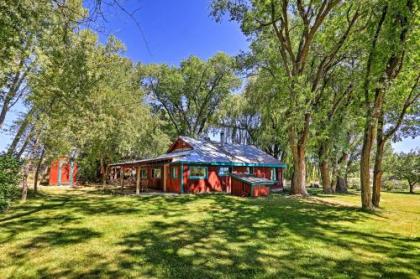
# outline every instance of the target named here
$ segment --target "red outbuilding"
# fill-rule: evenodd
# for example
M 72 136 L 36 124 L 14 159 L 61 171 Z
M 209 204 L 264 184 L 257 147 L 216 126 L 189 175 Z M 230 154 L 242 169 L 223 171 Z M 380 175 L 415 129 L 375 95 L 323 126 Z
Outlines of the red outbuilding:
M 75 185 L 76 183 L 77 170 L 78 170 L 77 164 L 73 161 L 66 158 L 60 158 L 60 159 L 52 161 L 50 166 L 49 173 L 49 185 L 55 185 L 59 186 L 64 185 Z
M 109 176 L 110 182 L 119 184 L 123 187 L 135 186 L 138 191 L 152 189 L 166 192 L 181 193 L 225 192 L 240 196 L 265 196 L 274 190 L 283 189 L 283 169 L 287 166 L 272 156 L 252 145 L 229 144 L 222 142 L 216 142 L 208 140 L 199 140 L 188 137 L 181 136 L 171 145 L 166 154 L 150 159 L 121 162 L 109 165 Z
M 271 190 L 271 187 L 278 182 L 265 178 L 257 177 L 250 175 L 238 175 L 232 174 L 231 187 L 231 192 L 233 195 L 246 197 L 251 196 L 251 197 L 268 196 Z

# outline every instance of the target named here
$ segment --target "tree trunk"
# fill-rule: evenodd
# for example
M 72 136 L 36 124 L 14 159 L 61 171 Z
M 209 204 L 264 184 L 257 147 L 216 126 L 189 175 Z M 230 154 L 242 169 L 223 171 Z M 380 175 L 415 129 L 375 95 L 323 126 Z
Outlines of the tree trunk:
M 26 115 L 19 127 L 12 142 L 9 147 L 7 153 L 9 155 L 14 154 L 16 150 L 16 148 L 21 139 L 23 135 L 26 130 L 29 123 L 29 118 L 32 113 L 32 110 L 26 114 Z
M 332 192 L 331 185 L 329 168 L 329 164 L 328 164 L 327 160 L 322 160 L 320 164 L 321 182 L 323 188 L 323 192 L 326 193 L 330 193 Z
M 41 155 L 37 164 L 35 173 L 34 178 L 34 193 L 37 193 L 38 191 L 38 185 L 39 175 L 43 159 L 44 159 L 45 151 L 45 149 L 43 149 Z
M 370 184 L 370 156 L 374 138 L 375 138 L 374 134 L 376 129 L 374 121 L 369 119 L 367 122 L 365 129 L 362 150 L 361 154 L 360 167 L 361 196 L 362 208 L 369 210 L 373 209 L 372 202 Z
M 295 195 L 300 194 L 304 196 L 308 196 L 306 188 L 306 170 L 305 153 L 306 143 L 309 136 L 309 128 L 311 116 L 309 113 L 305 113 L 304 127 L 300 134 L 297 133 L 294 127 L 291 127 L 288 132 L 289 139 L 289 143 L 291 150 L 292 154 L 294 171 L 293 176 L 291 188 L 291 194 Z
M 346 178 L 341 176 L 337 176 L 336 191 L 336 192 L 341 193 L 347 193 L 347 183 Z
M 106 166 L 105 166 L 103 158 L 101 158 L 100 161 L 100 169 L 102 181 L 102 187 L 105 188 L 106 184 L 107 173 Z
M 372 41 L 368 59 L 367 62 L 367 66 L 366 75 L 364 81 L 365 102 L 366 110 L 366 120 L 364 132 L 360 163 L 360 172 L 361 198 L 362 208 L 368 210 L 373 209 L 370 185 L 370 155 L 374 139 L 375 139 L 376 127 L 380 112 L 382 108 L 382 96 L 383 94 L 382 87 L 385 81 L 385 77 L 381 77 L 377 83 L 380 87 L 375 87 L 375 96 L 373 104 L 373 109 L 369 96 L 371 95 L 370 91 L 372 65 L 374 61 L 378 39 L 388 10 L 388 6 L 387 4 L 383 6 L 381 15 L 377 25 L 375 33 Z
M 31 134 L 30 132 L 29 134 L 26 138 L 19 151 L 16 155 L 16 156 L 19 160 L 25 151 L 28 145 L 30 141 L 32 135 Z
M 19 64 L 19 68 L 15 74 L 14 72 L 14 76 L 12 81 L 10 85 L 8 85 L 6 90 L 7 92 L 3 98 L 3 103 L 2 108 L 0 112 L 0 127 L 1 129 L 3 125 L 6 117 L 6 115 L 14 104 L 16 104 L 16 99 L 18 99 L 22 96 L 19 96 L 18 91 L 20 88 L 27 74 L 30 69 L 30 67 L 25 68 L 27 69 L 21 69 L 24 67 L 24 63 L 25 59 L 23 58 L 22 58 Z
M 372 202 L 375 207 L 379 207 L 382 182 L 382 176 L 383 174 L 382 165 L 384 150 L 385 140 L 381 139 L 378 137 L 374 168 L 373 181 L 373 185 Z
M 416 183 L 414 182 L 415 183 L 411 183 L 409 182 L 410 193 L 413 194 L 416 192 L 414 191 Z
M 4 122 L 6 117 L 6 115 L 9 109 L 9 104 L 11 100 L 10 95 L 10 93 L 8 93 L 5 97 L 5 98 L 3 102 L 2 108 L 0 112 L 0 128 L 2 128 Z
M 300 194 L 304 196 L 308 195 L 305 184 L 306 184 L 306 171 L 305 154 L 304 147 L 302 146 L 298 146 L 297 149 L 297 157 L 293 156 L 293 161 L 294 171 L 291 190 L 291 194 L 295 195 Z
M 349 160 L 349 156 L 348 152 L 343 152 L 343 156 L 339 159 L 338 164 L 338 169 L 336 179 L 335 192 L 343 193 L 347 193 L 347 165 Z
M 349 183 L 348 182 L 348 174 L 351 167 L 353 163 L 353 160 L 351 159 L 350 158 L 346 164 L 345 174 L 344 176 L 345 182 L 345 184 L 348 188 Z
M 333 165 L 332 172 L 332 177 L 330 185 L 331 189 L 331 192 L 334 193 L 336 192 L 336 186 L 338 174 L 338 170 L 337 161 L 335 160 Z
M 27 180 L 29 172 L 29 163 L 26 163 L 23 168 L 22 183 L 22 192 L 21 199 L 22 201 L 26 201 L 27 200 L 28 186 Z
M 329 163 L 327 157 L 327 149 L 326 144 L 322 143 L 320 148 L 319 151 L 319 155 L 320 165 L 319 165 L 321 177 L 321 183 L 323 188 L 323 192 L 326 193 L 331 193 L 332 191 L 331 187 L 330 172 Z
M 378 121 L 381 117 L 383 105 L 384 91 L 381 85 L 375 89 L 375 96 L 374 105 L 373 109 L 367 111 L 366 121 L 361 155 L 360 166 L 361 194 L 362 208 L 369 210 L 373 209 L 371 189 L 370 186 L 370 165 L 371 153 L 374 140 L 376 137 L 377 131 Z M 383 82 L 386 80 L 382 79 L 380 80 Z M 382 84 L 381 82 L 378 84 Z

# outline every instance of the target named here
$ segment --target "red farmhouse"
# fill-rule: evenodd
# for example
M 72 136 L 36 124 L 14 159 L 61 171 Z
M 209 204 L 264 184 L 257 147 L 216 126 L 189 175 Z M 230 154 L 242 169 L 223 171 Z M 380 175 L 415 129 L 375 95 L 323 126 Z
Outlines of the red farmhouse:
M 213 142 L 208 140 L 198 140 L 181 135 L 171 146 L 165 155 L 150 159 L 122 162 L 109 165 L 110 183 L 116 182 L 123 186 L 136 186 L 138 193 L 140 190 L 153 189 L 167 192 L 182 193 L 215 192 L 225 192 L 240 196 L 267 196 L 272 189 L 283 189 L 283 180 L 282 171 L 286 165 L 254 146 Z

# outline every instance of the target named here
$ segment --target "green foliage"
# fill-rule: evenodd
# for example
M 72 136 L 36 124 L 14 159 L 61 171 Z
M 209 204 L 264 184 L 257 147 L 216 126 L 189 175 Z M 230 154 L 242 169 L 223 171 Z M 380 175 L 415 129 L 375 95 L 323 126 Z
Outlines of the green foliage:
M 401 153 L 395 156 L 393 172 L 394 176 L 399 179 L 407 181 L 410 187 L 416 184 L 420 183 L 420 152 L 416 151 L 412 151 L 408 153 Z
M 12 200 L 17 197 L 19 191 L 18 187 L 18 183 L 20 178 L 20 172 L 21 162 L 12 156 L 4 155 L 0 155 L 0 212 L 6 209 L 9 205 Z
M 35 76 L 31 78 L 32 93 L 30 99 L 32 105 L 38 113 L 36 125 L 39 132 L 38 139 L 48 150 L 49 158 L 53 159 L 63 155 L 67 155 L 75 151 L 79 154 L 81 180 L 91 180 L 97 176 L 100 161 L 104 165 L 110 162 L 124 158 L 142 158 L 155 155 L 163 150 L 169 143 L 168 138 L 160 131 L 161 121 L 153 116 L 148 106 L 144 104 L 142 91 L 138 84 L 139 76 L 137 68 L 132 62 L 121 55 L 124 47 L 116 38 L 110 37 L 104 45 L 98 43 L 96 35 L 90 31 L 86 30 L 71 35 L 66 45 L 54 51 L 48 61 Z
M 175 127 L 176 135 L 187 135 L 195 137 L 204 135 L 216 111 L 222 102 L 232 91 L 240 86 L 240 80 L 235 74 L 236 64 L 234 59 L 222 53 L 218 53 L 206 61 L 201 60 L 198 57 L 192 56 L 181 62 L 180 67 L 172 67 L 165 65 L 149 65 L 140 67 L 141 77 L 142 83 L 151 99 L 156 111 Z
M 36 75 L 37 72 L 54 50 L 67 41 L 68 36 L 77 25 L 78 21 L 82 19 L 86 13 L 82 6 L 82 1 L 78 0 L 73 0 L 65 1 L 59 4 L 55 1 L 47 0 L 40 0 L 36 1 L 26 0 L 17 1 L 11 0 L 0 1 L 0 96 L 2 113 L 0 116 L 0 127 L 4 120 L 4 117 L 13 105 L 30 91 L 27 85 L 27 78 L 31 75 Z

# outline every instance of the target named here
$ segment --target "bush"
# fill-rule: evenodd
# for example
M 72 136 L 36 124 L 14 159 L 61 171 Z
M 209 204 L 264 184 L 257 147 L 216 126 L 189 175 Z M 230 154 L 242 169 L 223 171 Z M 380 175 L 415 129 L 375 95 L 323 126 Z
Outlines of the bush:
M 0 155 L 0 211 L 6 210 L 10 204 L 10 202 L 18 196 L 19 192 L 18 185 L 20 178 L 21 162 L 17 159 L 12 156 L 4 155 Z
M 77 177 L 77 181 L 82 184 L 94 183 L 98 183 L 101 181 L 100 178 L 100 162 L 96 158 L 92 158 L 88 156 L 84 156 L 84 154 L 81 154 L 77 159 L 78 168 Z

